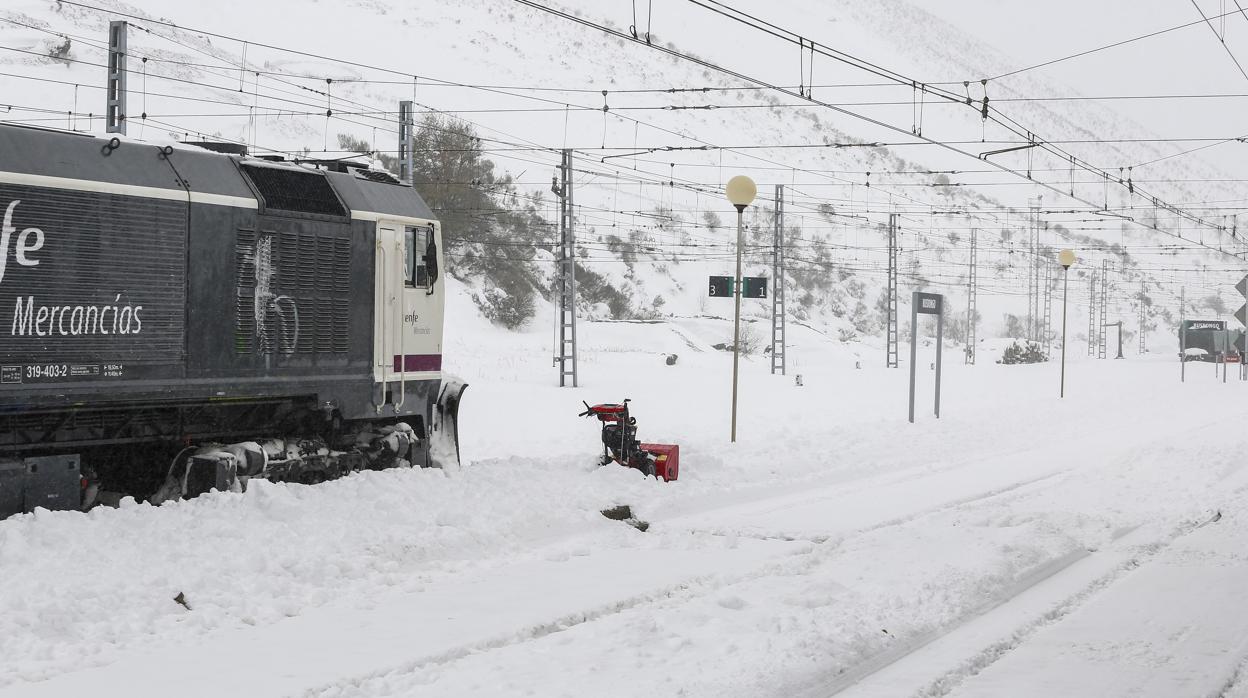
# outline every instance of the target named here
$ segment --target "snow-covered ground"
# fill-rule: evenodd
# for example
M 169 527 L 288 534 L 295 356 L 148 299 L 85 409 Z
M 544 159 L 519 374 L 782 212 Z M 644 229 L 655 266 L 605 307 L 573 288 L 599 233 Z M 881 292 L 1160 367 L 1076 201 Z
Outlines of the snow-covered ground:
M 967 368 L 955 348 L 946 349 L 941 419 L 931 415 L 931 346 L 923 350 L 917 422 L 906 423 L 906 370 L 885 370 L 882 351 L 795 329 L 791 359 L 804 378 L 772 376 L 761 356 L 743 362 L 738 444 L 728 443 L 730 356 L 708 346 L 727 338 L 730 322 L 691 318 L 662 323 L 583 323 L 582 388 L 557 388 L 544 334 L 514 334 L 465 321 L 454 324 L 448 353 L 471 383 L 462 414 L 466 468 L 458 473 L 414 469 L 367 473 L 318 486 L 255 484 L 244 494 L 217 494 L 168 505 L 26 515 L 0 522 L 0 696 L 656 696 L 846 696 L 1242 695 L 1248 625 L 1248 569 L 1242 549 L 1248 527 L 1248 433 L 1242 423 L 1243 382 L 1221 382 L 1208 364 L 1190 365 L 1185 384 L 1171 355 L 1097 361 L 1072 346 L 1065 399 L 1059 401 L 1057 365 L 1002 366 L 985 359 Z M 581 401 L 632 400 L 642 439 L 682 445 L 681 480 L 667 485 L 615 466 L 596 468 L 597 424 L 575 417 Z M 598 512 L 625 503 L 651 525 L 645 533 Z

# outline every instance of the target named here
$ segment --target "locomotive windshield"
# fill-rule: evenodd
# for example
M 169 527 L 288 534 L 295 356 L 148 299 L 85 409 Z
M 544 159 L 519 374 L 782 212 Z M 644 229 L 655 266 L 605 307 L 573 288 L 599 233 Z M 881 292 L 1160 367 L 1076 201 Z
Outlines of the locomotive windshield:
M 410 288 L 432 288 L 438 274 L 436 264 L 436 246 L 433 228 L 421 226 L 405 226 L 404 246 L 406 265 L 406 286 Z

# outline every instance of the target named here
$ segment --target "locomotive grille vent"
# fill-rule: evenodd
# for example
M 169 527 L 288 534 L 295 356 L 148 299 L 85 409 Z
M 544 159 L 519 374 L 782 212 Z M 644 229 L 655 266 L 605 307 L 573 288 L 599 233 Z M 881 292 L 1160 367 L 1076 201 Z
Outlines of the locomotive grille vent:
M 251 181 L 263 199 L 266 209 L 344 217 L 347 213 L 323 173 L 307 170 L 249 165 L 241 165 L 241 170 Z
M 276 233 L 239 230 L 236 254 L 237 284 L 235 349 L 239 354 L 303 354 L 346 353 L 349 349 L 351 243 L 345 238 L 288 231 Z
M 250 354 L 254 351 L 256 330 L 256 314 L 255 310 L 256 290 L 255 255 L 257 235 L 254 230 L 240 229 L 237 234 L 237 241 L 235 253 L 237 281 L 236 310 L 236 325 L 234 342 L 236 352 L 240 354 Z

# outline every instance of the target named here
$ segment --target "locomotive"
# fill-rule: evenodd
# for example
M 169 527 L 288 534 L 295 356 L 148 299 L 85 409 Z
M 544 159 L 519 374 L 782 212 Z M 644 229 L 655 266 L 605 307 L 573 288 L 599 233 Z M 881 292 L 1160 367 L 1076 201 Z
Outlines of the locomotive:
M 77 509 L 129 495 L 155 502 L 242 487 L 252 478 L 314 483 L 364 468 L 458 465 L 458 404 L 466 385 L 442 372 L 445 291 L 442 228 L 417 191 L 386 173 L 342 161 L 312 163 L 252 156 L 227 144 L 162 144 L 0 123 L 0 518 L 36 508 Z

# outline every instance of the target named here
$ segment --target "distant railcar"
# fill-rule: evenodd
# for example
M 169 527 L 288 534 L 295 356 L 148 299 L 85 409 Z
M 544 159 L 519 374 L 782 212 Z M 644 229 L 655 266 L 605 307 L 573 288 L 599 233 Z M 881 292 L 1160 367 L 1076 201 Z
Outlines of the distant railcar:
M 1242 347 L 1242 336 L 1227 336 L 1226 321 L 1220 320 L 1184 320 L 1179 331 L 1181 361 L 1219 362 L 1226 351 L 1237 353 Z

